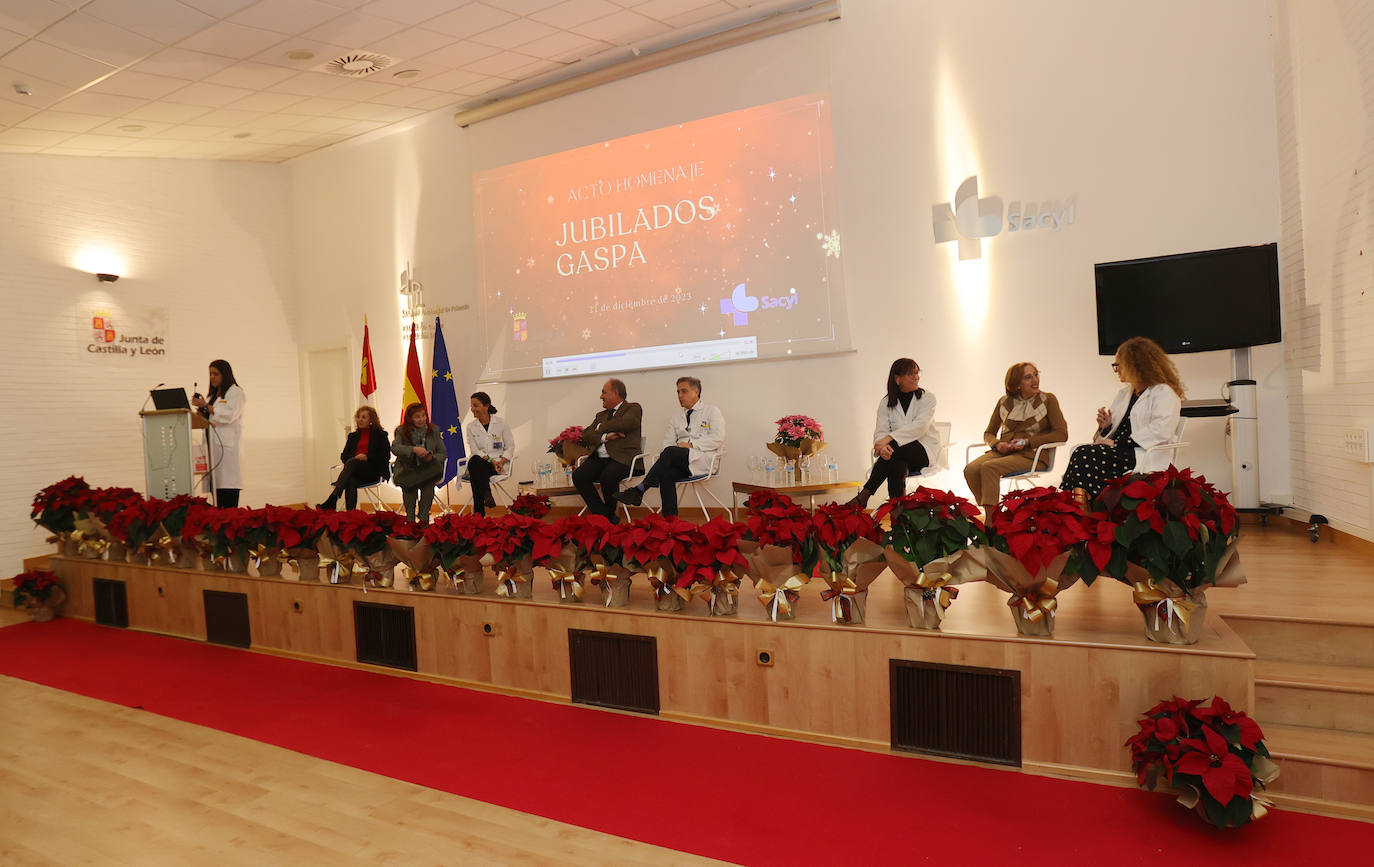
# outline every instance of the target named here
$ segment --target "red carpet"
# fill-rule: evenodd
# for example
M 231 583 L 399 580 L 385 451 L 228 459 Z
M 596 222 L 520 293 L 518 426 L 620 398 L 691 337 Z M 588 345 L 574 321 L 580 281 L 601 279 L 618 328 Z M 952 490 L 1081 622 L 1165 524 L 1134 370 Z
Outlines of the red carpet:
M 915 862 L 1118 865 L 1175 862 L 1246 864 L 1341 862 L 1374 846 L 1374 825 L 1279 811 L 1237 832 L 1214 831 L 1161 795 L 882 754 L 800 743 L 473 691 L 59 619 L 49 624 L 23 624 L 0 629 L 0 673 L 200 725 L 410 782 L 627 838 L 744 864 Z M 399 742 L 393 732 L 412 731 L 410 742 Z

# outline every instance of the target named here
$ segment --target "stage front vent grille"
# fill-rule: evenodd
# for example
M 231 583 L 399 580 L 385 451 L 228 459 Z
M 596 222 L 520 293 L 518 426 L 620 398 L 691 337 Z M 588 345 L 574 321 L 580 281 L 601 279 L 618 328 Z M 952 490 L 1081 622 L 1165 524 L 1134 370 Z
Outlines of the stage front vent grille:
M 354 601 L 354 614 L 357 661 L 415 671 L 417 666 L 414 609 L 408 606 L 391 605 Z
M 96 623 L 100 625 L 127 628 L 129 623 L 128 615 L 126 585 L 124 581 L 94 578 L 92 584 Z
M 205 589 L 203 595 L 206 629 L 206 640 L 211 643 L 247 648 L 251 646 L 251 630 L 247 595 L 243 593 L 220 591 Z
M 892 659 L 890 664 L 891 716 L 891 745 L 894 750 L 918 752 L 1016 766 L 1021 766 L 1020 671 L 959 666 Z
M 658 714 L 660 707 L 656 641 L 655 637 L 569 629 L 569 648 L 572 698 L 574 702 L 645 713 Z

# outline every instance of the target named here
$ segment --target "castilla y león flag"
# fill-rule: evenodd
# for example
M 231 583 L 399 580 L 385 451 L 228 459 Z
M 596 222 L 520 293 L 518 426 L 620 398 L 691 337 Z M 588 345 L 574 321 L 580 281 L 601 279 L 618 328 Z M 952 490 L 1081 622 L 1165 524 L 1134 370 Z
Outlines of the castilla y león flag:
M 425 396 L 424 381 L 419 360 L 416 342 L 416 325 L 412 323 L 405 377 L 403 385 L 403 415 L 406 407 L 414 403 L 418 403 L 425 408 L 428 415 L 428 406 Z M 402 417 L 402 424 L 406 420 Z
M 370 344 L 370 337 L 368 324 L 365 317 L 364 337 L 363 341 L 360 380 L 360 388 L 364 401 L 377 390 L 377 386 L 374 363 Z

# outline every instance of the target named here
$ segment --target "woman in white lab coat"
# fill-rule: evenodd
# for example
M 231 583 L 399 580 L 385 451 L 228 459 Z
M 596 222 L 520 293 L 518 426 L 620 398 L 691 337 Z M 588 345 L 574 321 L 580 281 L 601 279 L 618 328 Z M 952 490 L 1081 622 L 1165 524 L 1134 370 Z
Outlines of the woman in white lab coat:
M 498 414 L 487 393 L 478 391 L 470 396 L 471 417 L 466 426 L 466 432 L 469 456 L 467 466 L 474 512 L 483 516 L 487 506 L 493 504 L 489 480 L 495 475 L 508 475 L 515 452 L 514 438 L 510 428 Z
M 1161 454 L 1152 460 L 1146 457 L 1145 449 L 1171 441 L 1176 436 L 1184 390 L 1175 366 L 1161 347 L 1149 338 L 1136 337 L 1123 342 L 1117 351 L 1112 367 L 1126 386 L 1116 395 L 1110 408 L 1100 407 L 1097 412 L 1097 429 L 1092 443 L 1074 448 L 1061 484 L 1062 489 L 1075 491 L 1084 503 L 1096 497 L 1107 481 L 1134 472 L 1146 473 L 1166 469 L 1168 459 Z
M 224 360 L 215 360 L 209 364 L 209 391 L 207 397 L 195 396 L 191 402 L 209 422 L 210 461 L 216 505 L 220 507 L 234 507 L 238 505 L 242 484 L 241 461 L 241 442 L 243 415 L 246 402 L 245 392 L 237 383 L 230 364 Z
M 899 358 L 891 364 L 885 394 L 878 405 L 872 449 L 876 459 L 869 478 L 851 503 L 866 507 L 869 498 L 886 479 L 889 498 L 903 496 L 908 474 L 918 472 L 930 465 L 930 456 L 939 449 L 939 435 L 934 425 L 935 396 L 920 386 L 920 366 L 911 358 Z

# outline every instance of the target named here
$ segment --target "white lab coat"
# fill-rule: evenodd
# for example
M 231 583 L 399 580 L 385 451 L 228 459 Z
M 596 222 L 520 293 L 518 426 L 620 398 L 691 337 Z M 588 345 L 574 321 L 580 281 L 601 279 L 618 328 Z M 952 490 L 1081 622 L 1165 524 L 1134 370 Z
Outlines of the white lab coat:
M 928 389 L 919 397 L 913 396 L 908 409 L 904 412 L 900 403 L 889 408 L 886 395 L 880 401 L 877 410 L 873 444 L 888 436 L 894 437 L 894 448 L 917 440 L 923 445 L 931 462 L 937 461 L 940 442 L 939 433 L 934 424 L 936 398 Z
M 713 458 L 723 448 L 726 432 L 723 414 L 718 407 L 700 401 L 692 408 L 692 419 L 689 427 L 686 418 L 687 410 L 679 407 L 672 416 L 666 430 L 661 448 L 666 448 L 684 441 L 690 442 L 689 455 L 689 471 L 692 476 L 704 476 L 709 472 Z
M 1176 434 L 1180 419 L 1181 399 L 1168 384 L 1160 384 L 1144 389 L 1130 413 L 1131 437 L 1138 446 L 1135 450 L 1136 462 L 1134 472 L 1147 473 L 1166 469 L 1173 457 L 1173 453 L 1163 452 L 1151 456 L 1147 462 L 1144 449 L 1171 441 Z M 1106 437 L 1112 438 L 1119 427 L 1132 393 L 1132 387 L 1127 385 L 1115 397 L 1110 408 L 1113 424 Z
M 481 456 L 495 464 L 497 460 L 502 459 L 513 462 L 516 453 L 514 437 L 509 426 L 499 414 L 492 414 L 488 427 L 484 429 L 476 417 L 471 417 L 465 426 L 469 458 Z M 510 474 L 511 465 L 507 464 L 504 473 Z
M 245 392 L 236 383 L 210 407 L 211 413 L 208 420 L 211 428 L 208 434 L 214 489 L 219 490 L 224 488 L 241 489 L 243 485 L 241 466 L 241 443 L 243 416 L 246 400 Z

